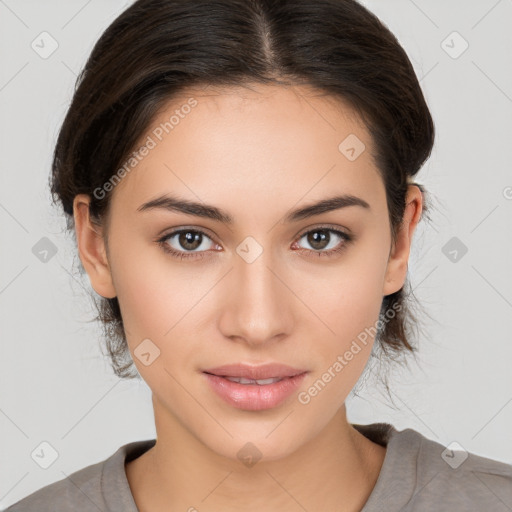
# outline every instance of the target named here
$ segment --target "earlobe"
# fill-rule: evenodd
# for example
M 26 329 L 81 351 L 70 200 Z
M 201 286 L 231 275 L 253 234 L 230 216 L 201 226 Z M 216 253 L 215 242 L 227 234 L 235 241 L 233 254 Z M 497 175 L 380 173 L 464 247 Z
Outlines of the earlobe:
M 396 237 L 396 241 L 392 247 L 388 261 L 384 283 L 383 292 L 383 296 L 389 295 L 398 291 L 404 286 L 407 274 L 410 251 L 413 235 L 416 227 L 421 217 L 423 203 L 421 190 L 415 185 L 409 185 L 406 201 L 406 205 L 403 220 L 400 226 Z
M 73 204 L 73 209 L 76 237 L 80 259 L 89 277 L 93 289 L 101 296 L 105 298 L 115 298 L 116 292 L 113 283 L 104 240 L 102 234 L 102 228 L 93 222 L 90 217 L 89 207 L 90 197 L 86 194 L 80 194 L 75 197 Z

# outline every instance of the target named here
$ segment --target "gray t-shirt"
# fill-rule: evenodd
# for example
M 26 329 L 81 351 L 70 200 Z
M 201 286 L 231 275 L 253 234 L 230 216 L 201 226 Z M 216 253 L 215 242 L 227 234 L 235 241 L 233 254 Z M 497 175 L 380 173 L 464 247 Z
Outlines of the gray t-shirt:
M 448 450 L 442 445 L 409 428 L 399 431 L 387 423 L 374 423 L 367 425 L 352 424 L 356 429 L 372 441 L 387 447 L 385 458 L 376 484 L 361 512 L 448 512 L 512 512 L 512 465 L 466 452 Z M 127 443 L 105 460 L 76 471 L 67 478 L 48 485 L 38 490 L 9 507 L 5 512 L 118 512 L 138 512 L 129 486 L 124 467 L 124 463 L 141 455 L 155 444 L 155 439 Z

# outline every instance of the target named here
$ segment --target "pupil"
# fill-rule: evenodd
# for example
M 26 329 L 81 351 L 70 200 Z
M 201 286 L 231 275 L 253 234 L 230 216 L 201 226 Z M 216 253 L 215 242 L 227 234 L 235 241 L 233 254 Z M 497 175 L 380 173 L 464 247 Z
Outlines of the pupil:
M 314 232 L 308 236 L 308 242 L 313 247 L 317 249 L 322 249 L 328 244 L 329 238 L 327 230 L 319 230 Z M 327 244 L 325 243 L 327 239 Z
M 185 232 L 180 234 L 180 238 L 179 242 L 183 247 L 191 250 L 195 249 L 200 246 L 201 238 L 201 233 Z M 188 246 L 189 243 L 193 247 Z

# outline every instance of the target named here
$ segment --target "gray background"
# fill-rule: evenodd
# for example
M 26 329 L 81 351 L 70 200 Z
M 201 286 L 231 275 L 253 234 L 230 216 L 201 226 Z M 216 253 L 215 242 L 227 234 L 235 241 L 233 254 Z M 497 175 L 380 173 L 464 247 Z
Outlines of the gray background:
M 389 26 L 406 50 L 416 70 L 436 124 L 437 138 L 433 154 L 418 176 L 434 198 L 432 222 L 419 225 L 409 267 L 414 292 L 429 313 L 420 342 L 418 365 L 411 360 L 409 370 L 398 367 L 390 376 L 396 409 L 374 382 L 346 401 L 350 422 L 390 421 L 399 429 L 410 427 L 445 445 L 455 440 L 468 451 L 512 464 L 512 387 L 511 383 L 512 271 L 512 71 L 512 0 L 455 1 L 369 0 L 362 2 Z M 0 275 L 1 354 L 0 383 L 0 507 L 5 507 L 26 495 L 81 468 L 110 456 L 122 443 L 155 437 L 149 389 L 144 382 L 117 380 L 99 349 L 99 327 L 90 321 L 95 312 L 73 271 L 74 250 L 71 238 L 64 236 L 64 218 L 51 207 L 47 183 L 53 145 L 73 90 L 75 78 L 98 37 L 128 3 L 124 1 L 77 0 L 57 1 L 0 0 L 0 144 L 0 224 L 1 230 Z M 46 440 L 58 453 L 58 459 L 46 470 L 35 463 L 30 454 Z M 60 45 L 53 54 L 44 60 L 30 46 L 46 30 Z M 56 254 L 44 263 L 31 250 L 45 236 L 58 248 Z M 459 56 L 464 38 L 470 46 Z

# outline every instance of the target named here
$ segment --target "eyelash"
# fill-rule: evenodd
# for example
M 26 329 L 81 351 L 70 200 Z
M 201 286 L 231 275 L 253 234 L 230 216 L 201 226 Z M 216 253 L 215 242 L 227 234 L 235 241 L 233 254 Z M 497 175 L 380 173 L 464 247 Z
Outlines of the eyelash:
M 200 234 L 212 240 L 205 232 L 199 229 L 180 229 L 165 235 L 156 241 L 165 252 L 178 259 L 201 259 L 208 256 L 203 255 L 208 251 L 189 252 L 183 251 L 178 251 L 170 247 L 166 242 L 174 236 L 183 233 L 191 232 L 196 234 Z M 337 234 L 344 241 L 339 243 L 336 248 L 325 251 L 319 251 L 304 249 L 300 249 L 299 252 L 305 251 L 307 252 L 316 253 L 320 257 L 333 257 L 342 252 L 353 239 L 353 236 L 334 228 L 327 226 L 318 226 L 299 235 L 298 241 L 306 235 L 319 231 L 326 231 Z

